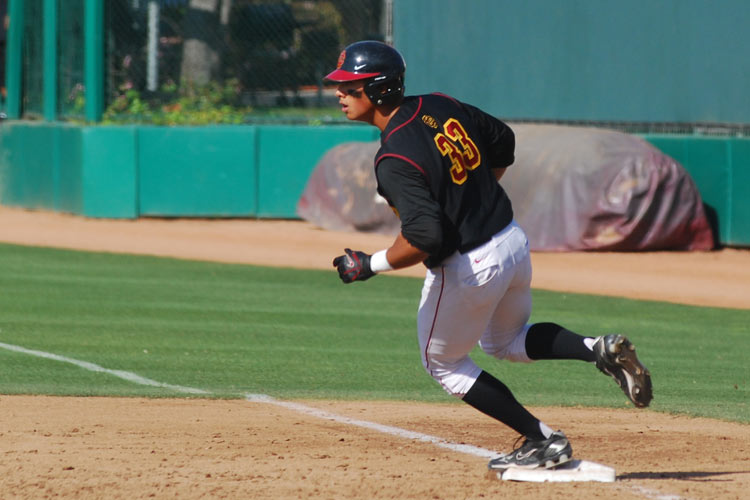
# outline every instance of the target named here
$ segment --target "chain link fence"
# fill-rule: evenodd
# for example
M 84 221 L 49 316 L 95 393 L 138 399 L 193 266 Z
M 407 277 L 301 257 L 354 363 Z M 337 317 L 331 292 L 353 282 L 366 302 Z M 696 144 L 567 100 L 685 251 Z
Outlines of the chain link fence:
M 23 36 L 24 40 L 22 56 L 22 71 L 24 76 L 21 84 L 22 106 L 28 116 L 42 116 L 43 80 L 43 42 L 40 24 L 38 20 L 42 18 L 42 0 L 27 0 L 23 6 Z
M 84 32 L 84 7 L 85 0 L 58 0 L 58 36 L 57 53 L 58 73 L 57 77 L 58 95 L 58 116 L 72 118 L 83 118 L 85 99 L 84 92 L 84 51 L 85 47 Z
M 83 31 L 84 13 L 84 0 L 58 0 L 58 14 L 57 23 L 58 41 L 56 54 L 58 71 L 56 84 L 59 97 L 57 101 L 57 115 L 63 118 L 82 118 L 84 102 L 84 35 Z M 23 34 L 22 55 L 21 104 L 23 117 L 33 119 L 41 117 L 43 113 L 44 93 L 44 48 L 43 25 L 44 11 L 43 0 L 24 0 L 23 5 Z
M 285 122 L 290 123 L 315 123 L 344 122 L 331 89 L 322 87 L 322 77 L 333 68 L 342 47 L 361 39 L 377 39 L 392 42 L 393 0 L 102 0 L 104 8 L 105 81 L 103 122 L 108 123 L 192 124 Z M 56 0 L 57 22 L 57 118 L 67 120 L 83 120 L 85 104 L 84 74 L 85 46 L 84 25 L 86 0 Z M 41 118 L 44 111 L 44 54 L 43 35 L 45 0 L 23 0 L 21 112 L 23 118 Z M 749 137 L 749 124 L 713 123 L 639 123 L 530 120 L 619 129 L 631 133 L 670 133 Z M 0 0 L 0 7 L 7 8 L 7 0 Z
M 332 93 L 322 86 L 322 78 L 335 64 L 340 50 L 349 43 L 361 39 L 385 39 L 390 29 L 383 21 L 392 1 L 376 0 L 108 0 L 105 13 L 106 57 L 105 122 L 141 121 L 168 124 L 191 123 L 243 123 L 281 119 L 288 122 L 340 120 Z
M 332 91 L 323 87 L 322 78 L 336 63 L 340 50 L 351 42 L 363 39 L 387 39 L 390 35 L 389 15 L 393 0 L 105 0 L 104 5 L 105 69 L 104 122 L 172 124 L 243 123 L 268 121 L 303 122 L 341 121 Z M 57 0 L 57 114 L 60 119 L 83 120 L 85 106 L 84 71 L 85 36 L 84 32 L 85 0 Z M 42 117 L 44 94 L 43 0 L 23 0 L 23 25 L 21 103 L 22 117 L 33 119 Z

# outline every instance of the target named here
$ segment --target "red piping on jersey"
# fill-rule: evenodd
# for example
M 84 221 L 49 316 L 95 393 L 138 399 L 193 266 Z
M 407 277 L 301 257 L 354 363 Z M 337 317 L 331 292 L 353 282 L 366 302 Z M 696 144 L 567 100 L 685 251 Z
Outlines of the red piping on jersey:
M 435 327 L 445 284 L 445 275 L 444 266 L 441 266 L 441 287 L 436 306 L 434 315 L 433 320 L 430 331 L 426 344 L 424 353 L 425 363 L 425 368 L 432 374 L 429 368 L 429 361 L 428 352 L 431 340 Z
M 438 92 L 435 92 L 431 95 L 434 95 L 442 97 L 449 99 L 455 103 L 455 104 L 459 104 L 459 102 L 454 98 L 446 94 Z
M 419 103 L 417 108 L 413 116 L 406 121 L 400 125 L 396 127 L 387 135 L 383 141 L 384 144 L 388 139 L 389 139 L 391 135 L 401 128 L 410 123 L 419 113 L 421 109 L 422 103 L 422 97 L 419 97 Z
M 414 161 L 404 156 L 393 153 L 386 153 L 376 159 L 375 166 L 377 166 L 382 159 L 388 157 L 392 157 L 406 162 L 410 164 L 420 171 L 426 178 L 427 176 L 425 170 Z

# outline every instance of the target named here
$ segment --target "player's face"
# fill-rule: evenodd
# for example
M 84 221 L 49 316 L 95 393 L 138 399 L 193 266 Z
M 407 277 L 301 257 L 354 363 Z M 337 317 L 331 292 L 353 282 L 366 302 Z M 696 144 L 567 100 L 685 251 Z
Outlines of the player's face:
M 364 81 L 358 80 L 349 82 L 342 82 L 338 84 L 335 95 L 339 99 L 339 103 L 343 112 L 349 120 L 372 122 L 372 117 L 374 106 L 364 92 Z

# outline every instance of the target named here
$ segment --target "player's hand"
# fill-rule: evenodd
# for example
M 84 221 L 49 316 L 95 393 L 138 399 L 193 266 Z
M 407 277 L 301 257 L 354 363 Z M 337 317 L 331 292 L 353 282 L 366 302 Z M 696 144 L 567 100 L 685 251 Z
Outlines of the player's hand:
M 365 253 L 360 251 L 356 251 L 346 248 L 345 253 L 347 254 L 336 257 L 333 261 L 333 267 L 337 268 L 341 280 L 345 283 L 350 283 L 354 281 L 363 281 L 368 279 L 376 274 L 371 270 L 370 263 L 371 255 Z

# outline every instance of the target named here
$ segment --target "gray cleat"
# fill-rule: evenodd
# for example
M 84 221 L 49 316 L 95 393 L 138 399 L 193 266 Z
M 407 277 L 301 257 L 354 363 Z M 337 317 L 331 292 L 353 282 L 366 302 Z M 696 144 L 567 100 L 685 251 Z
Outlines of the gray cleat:
M 572 448 L 568 440 L 562 431 L 555 431 L 548 439 L 537 441 L 525 439 L 521 446 L 509 453 L 501 456 L 490 461 L 487 467 L 491 470 L 504 470 L 510 468 L 534 469 L 539 468 L 553 468 L 568 462 L 572 459 Z
M 599 337 L 593 347 L 596 358 L 596 365 L 599 370 L 613 377 L 618 384 L 634 405 L 640 408 L 648 407 L 652 399 L 652 387 L 650 373 L 638 359 L 635 352 L 635 348 L 629 340 L 623 335 L 613 334 Z

